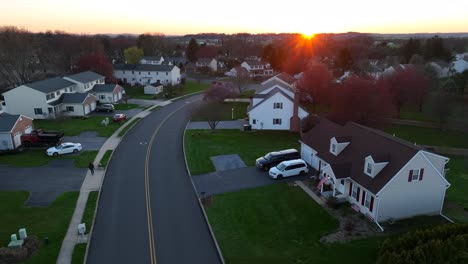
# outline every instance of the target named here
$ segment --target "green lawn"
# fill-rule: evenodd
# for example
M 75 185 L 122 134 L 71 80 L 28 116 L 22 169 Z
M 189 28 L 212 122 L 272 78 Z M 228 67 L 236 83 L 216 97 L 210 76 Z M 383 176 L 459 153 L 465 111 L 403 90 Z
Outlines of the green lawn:
M 400 125 L 390 125 L 383 130 L 391 135 L 396 134 L 394 135 L 415 144 L 422 145 L 426 145 L 439 146 L 459 148 L 468 148 L 468 133 L 459 132 L 455 131 L 443 131 L 439 129 L 435 128 L 427 128 L 410 126 Z
M 448 165 L 449 170 L 447 173 L 446 178 L 451 184 L 450 188 L 448 188 L 446 193 L 448 201 L 460 206 L 459 210 L 446 205 L 444 211 L 448 216 L 457 221 L 464 222 L 468 222 L 468 211 L 462 211 L 464 207 L 468 209 L 468 196 L 465 194 L 468 189 L 468 158 L 451 156 Z
M 113 151 L 114 150 L 107 150 L 104 154 L 99 163 L 101 165 L 99 166 L 106 167 L 108 163 L 108 162 Z
M 65 136 L 74 136 L 78 135 L 83 132 L 88 131 L 98 131 L 98 136 L 105 137 L 109 137 L 124 123 L 113 123 L 111 118 L 109 118 L 110 121 L 108 126 L 101 125 L 101 121 L 104 120 L 104 117 L 93 116 L 95 117 L 89 117 L 85 119 L 73 118 L 69 118 L 62 120 L 34 120 L 34 128 L 41 128 L 47 130 L 64 131 Z
M 73 252 L 71 264 L 83 264 L 84 259 L 86 251 L 87 243 L 81 243 L 75 245 Z
M 89 163 L 90 162 L 94 161 L 98 151 L 83 151 L 79 153 L 79 155 L 72 154 L 70 155 L 65 155 L 54 157 L 50 157 L 45 154 L 45 149 L 27 149 L 22 152 L 14 154 L 1 155 L 0 163 L 7 164 L 14 167 L 35 167 L 47 165 L 51 161 L 57 159 L 70 159 L 74 160 L 74 166 L 81 168 L 87 168 Z
M 220 120 L 234 120 L 243 119 L 247 117 L 247 108 L 249 104 L 249 103 L 234 102 L 226 103 L 220 104 L 220 108 L 218 111 L 222 113 L 222 116 Z M 206 121 L 206 119 L 200 116 L 199 116 L 195 113 L 192 117 L 191 121 Z M 231 110 L 234 109 L 234 111 Z
M 293 148 L 299 149 L 300 145 L 298 141 L 300 136 L 295 133 L 280 131 L 267 131 L 245 132 L 238 130 L 218 130 L 214 132 L 210 130 L 187 130 L 185 138 L 186 156 L 190 171 L 193 175 L 211 172 L 215 170 L 209 158 L 213 156 L 231 154 L 239 154 L 247 166 L 253 166 L 256 158 L 263 156 L 267 153 L 272 151 Z
M 338 263 L 345 261 L 347 263 L 376 263 L 378 243 L 382 238 L 376 238 L 354 241 L 347 243 L 323 244 L 319 242 L 320 237 L 334 231 L 338 225 L 337 221 L 311 199 L 299 187 L 291 187 L 285 184 L 277 184 L 264 187 L 214 196 L 214 204 L 207 208 L 208 217 L 226 262 L 230 264 L 257 263 Z
M 209 84 L 204 83 L 200 83 L 189 81 L 185 81 L 187 82 L 183 85 L 184 87 L 181 94 L 177 95 L 180 96 L 181 96 L 189 94 L 206 90 L 209 86 Z
M 138 117 L 136 118 L 129 123 L 126 127 L 121 130 L 118 135 L 119 137 L 123 137 L 127 132 L 129 130 L 138 122 L 143 118 Z
M 255 95 L 255 90 L 247 90 L 243 91 L 239 96 L 236 97 L 239 98 L 245 98 L 247 99 L 253 97 L 254 93 Z
M 124 86 L 127 97 L 128 96 L 132 98 L 139 99 L 153 100 L 154 99 L 154 95 L 152 95 L 144 94 L 144 87 L 142 86 L 135 86 L 133 87 L 129 86 Z
M 140 108 L 142 107 L 137 104 L 133 104 L 127 103 L 128 104 L 122 103 L 118 104 L 114 104 L 115 111 L 116 110 L 128 110 L 136 108 Z
M 93 191 L 89 193 L 89 196 L 87 201 L 86 206 L 82 219 L 81 223 L 85 223 L 86 227 L 87 233 L 89 233 L 91 229 L 95 211 L 97 199 L 98 197 L 98 191 Z M 87 244 L 86 243 L 83 243 L 75 245 L 72 258 L 72 264 L 82 264 L 84 260 L 86 249 Z
M 14 192 L 0 191 L 0 210 L 1 214 L 0 229 L 0 246 L 6 246 L 12 233 L 17 233 L 19 228 L 26 228 L 28 235 L 35 235 L 39 238 L 41 245 L 39 250 L 36 255 L 29 259 L 26 263 L 30 264 L 37 263 L 55 263 L 64 237 L 68 228 L 69 223 L 75 207 L 78 196 L 78 192 L 71 192 L 65 193 L 58 197 L 50 207 L 35 207 L 27 208 L 22 205 L 28 197 L 30 193 L 20 191 Z M 48 237 L 49 241 L 47 245 L 42 243 L 45 237 Z

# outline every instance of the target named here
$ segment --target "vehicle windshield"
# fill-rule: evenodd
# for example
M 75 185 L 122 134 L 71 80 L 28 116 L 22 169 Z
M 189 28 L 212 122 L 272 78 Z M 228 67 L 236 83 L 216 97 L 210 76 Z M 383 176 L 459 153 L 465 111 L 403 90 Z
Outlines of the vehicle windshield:
M 55 148 L 57 149 L 61 149 L 65 146 L 64 145 L 60 145 Z
M 270 160 L 272 156 L 272 155 L 273 154 L 269 153 L 263 157 L 265 158 L 263 159 Z
M 281 171 L 282 170 L 286 167 L 286 165 L 282 163 L 281 163 L 275 167 L 277 168 L 277 169 Z

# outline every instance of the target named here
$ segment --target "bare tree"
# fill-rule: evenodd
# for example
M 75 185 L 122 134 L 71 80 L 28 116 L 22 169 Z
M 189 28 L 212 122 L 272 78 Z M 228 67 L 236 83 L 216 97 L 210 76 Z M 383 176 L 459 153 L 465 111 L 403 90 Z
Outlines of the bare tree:
M 200 106 L 196 108 L 194 113 L 193 116 L 201 120 L 205 120 L 209 123 L 208 124 L 212 130 L 215 130 L 218 124 L 222 118 L 223 116 L 222 111 L 219 110 L 222 109 L 222 103 L 211 101 L 212 102 L 206 101 L 204 101 Z
M 0 27 L 0 76 L 5 82 L 7 86 L 14 87 L 29 82 L 33 79 L 35 65 L 37 62 L 37 57 L 35 51 L 35 38 L 32 33 L 24 29 L 10 26 Z

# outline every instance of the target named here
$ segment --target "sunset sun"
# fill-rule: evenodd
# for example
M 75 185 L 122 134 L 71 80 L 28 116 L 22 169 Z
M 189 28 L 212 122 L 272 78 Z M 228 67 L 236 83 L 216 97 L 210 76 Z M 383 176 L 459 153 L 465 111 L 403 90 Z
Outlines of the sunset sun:
M 307 33 L 302 33 L 302 36 L 306 39 L 311 39 L 316 35 L 313 33 L 309 32 Z

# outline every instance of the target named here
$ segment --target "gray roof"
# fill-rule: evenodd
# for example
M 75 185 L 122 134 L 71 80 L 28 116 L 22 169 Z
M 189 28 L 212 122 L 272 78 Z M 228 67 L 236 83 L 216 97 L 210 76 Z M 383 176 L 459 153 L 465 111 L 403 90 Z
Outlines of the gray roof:
M 283 82 L 276 80 L 278 79 L 270 79 L 264 82 L 266 83 L 261 85 L 263 86 L 257 90 L 257 93 L 259 93 L 271 88 L 272 87 L 276 85 L 277 85 L 283 88 L 292 92 L 295 92 L 295 90 L 287 85 L 286 86 Z
M 114 64 L 113 66 L 114 70 L 125 70 L 142 71 L 146 71 L 165 72 L 170 72 L 176 66 L 172 65 L 162 65 L 142 64 Z
M 116 88 L 117 84 L 96 84 L 95 86 L 94 84 L 93 90 L 94 92 L 103 93 L 111 93 Z
M 75 83 L 66 80 L 60 77 L 53 77 L 55 78 L 51 78 L 31 83 L 25 84 L 23 85 L 31 88 L 41 92 L 46 93 L 54 92 L 58 90 L 62 89 L 75 85 Z
M 88 93 L 64 93 L 61 98 L 61 103 L 70 104 L 80 104 L 84 102 L 88 95 Z
M 161 60 L 162 56 L 144 56 L 141 58 L 147 60 L 152 61 L 157 61 Z
M 98 80 L 104 78 L 104 76 L 98 74 L 91 71 L 87 71 L 83 72 L 71 75 L 66 76 L 66 77 L 82 83 L 86 83 Z
M 10 132 L 13 128 L 20 115 L 12 115 L 4 113 L 0 114 L 0 132 Z
M 265 97 L 256 97 L 259 98 L 264 98 L 263 100 L 253 106 L 250 104 L 248 107 L 247 111 L 249 112 L 256 108 L 258 106 L 262 104 L 268 100 L 270 98 L 276 94 L 279 93 L 286 97 L 289 100 L 293 102 L 294 102 L 294 98 L 291 97 L 279 88 L 275 88 L 268 93 L 267 93 Z M 303 107 L 299 105 L 299 109 L 300 107 L 302 110 L 307 112 Z M 297 96 L 296 94 L 295 96 Z

